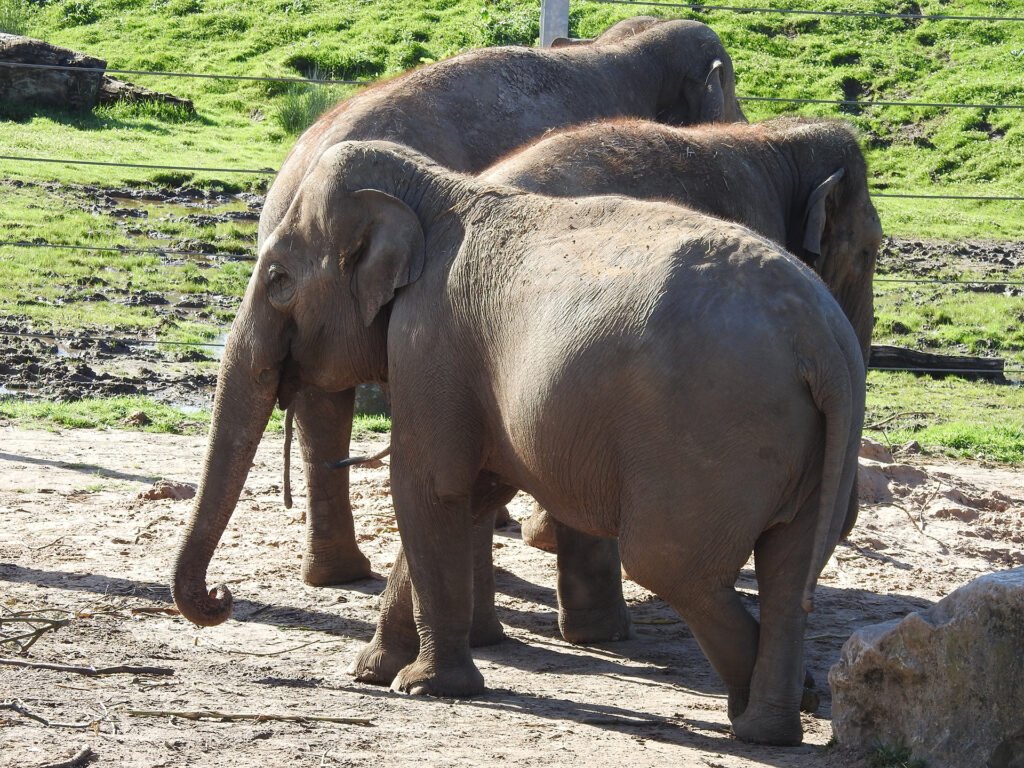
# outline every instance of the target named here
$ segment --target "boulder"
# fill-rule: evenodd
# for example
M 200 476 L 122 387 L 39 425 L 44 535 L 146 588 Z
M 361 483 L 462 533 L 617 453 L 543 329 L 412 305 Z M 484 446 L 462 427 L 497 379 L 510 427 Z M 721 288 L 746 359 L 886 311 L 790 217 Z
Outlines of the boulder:
M 1024 768 L 1024 567 L 983 576 L 959 589 L 925 611 L 912 613 L 903 619 L 866 627 L 855 632 L 842 648 L 840 661 L 830 670 L 829 681 L 832 691 L 832 724 L 837 743 L 847 747 L 905 749 L 932 768 Z
M 0 65 L 0 101 L 8 103 L 26 103 L 75 110 L 87 110 L 95 106 L 102 83 L 106 61 L 28 37 L 0 33 L 0 61 L 72 67 L 69 69 L 50 69 L 4 66 Z
M 134 102 L 151 101 L 156 101 L 179 106 L 190 112 L 194 112 L 194 106 L 191 100 L 166 93 L 155 91 L 105 75 L 98 94 L 98 103 L 103 104 L 110 104 L 122 101 Z

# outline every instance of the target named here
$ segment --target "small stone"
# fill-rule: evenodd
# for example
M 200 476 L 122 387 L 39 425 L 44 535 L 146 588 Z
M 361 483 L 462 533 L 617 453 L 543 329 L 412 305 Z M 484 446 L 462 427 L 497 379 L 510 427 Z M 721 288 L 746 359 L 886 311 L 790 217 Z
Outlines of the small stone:
M 124 418 L 122 424 L 129 426 L 144 426 L 150 424 L 151 420 L 144 411 L 136 411 Z
M 196 494 L 197 487 L 193 484 L 164 480 L 159 480 L 154 484 L 152 488 L 138 494 L 138 499 L 149 500 L 171 499 L 174 500 L 184 500 L 193 498 Z
M 884 463 L 892 463 L 893 457 L 889 450 L 882 444 L 869 438 L 862 438 L 859 454 L 860 457 Z
M 918 455 L 923 452 L 922 448 L 918 441 L 914 440 L 910 440 L 896 448 L 895 453 L 902 455 Z
M 842 648 L 840 661 L 830 670 L 833 730 L 838 743 L 844 747 L 909 749 L 913 757 L 925 761 L 929 768 L 1019 768 L 1024 762 L 1024 653 L 1024 567 L 981 576 L 924 611 L 911 613 L 903 619 L 865 627 L 855 632 Z

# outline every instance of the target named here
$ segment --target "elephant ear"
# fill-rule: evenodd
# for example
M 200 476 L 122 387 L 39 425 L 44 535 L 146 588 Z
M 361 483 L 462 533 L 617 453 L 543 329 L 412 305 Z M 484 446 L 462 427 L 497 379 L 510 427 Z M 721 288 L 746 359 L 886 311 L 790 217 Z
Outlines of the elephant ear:
M 719 122 L 725 113 L 725 99 L 721 79 L 723 64 L 720 59 L 716 59 L 712 62 L 710 70 L 705 79 L 705 88 L 701 104 L 700 123 L 706 123 Z
M 588 45 L 594 42 L 594 38 L 581 38 L 557 37 L 552 40 L 549 48 L 559 48 L 576 46 L 581 45 Z
M 804 214 L 804 231 L 802 245 L 805 251 L 820 257 L 822 250 L 821 242 L 826 222 L 827 214 L 826 210 L 828 200 L 845 174 L 845 168 L 841 167 L 826 179 L 813 190 L 808 199 Z M 821 266 L 819 258 L 814 265 L 816 271 L 820 272 Z
M 423 270 L 425 246 L 424 234 L 418 218 L 406 204 L 393 196 L 374 189 L 363 189 L 355 192 L 353 196 L 357 205 L 362 206 L 365 226 L 361 234 L 361 252 L 356 262 L 351 281 L 351 289 L 357 301 L 364 324 L 369 326 L 383 307 L 393 299 L 396 290 L 418 279 Z

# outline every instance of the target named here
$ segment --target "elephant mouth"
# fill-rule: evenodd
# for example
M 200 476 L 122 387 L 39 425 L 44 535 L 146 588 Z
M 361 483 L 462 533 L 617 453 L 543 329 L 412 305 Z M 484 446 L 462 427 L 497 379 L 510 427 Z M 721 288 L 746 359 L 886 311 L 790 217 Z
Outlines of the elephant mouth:
M 282 365 L 282 372 L 277 391 L 277 397 L 278 407 L 283 411 L 287 411 L 291 405 L 298 391 L 303 385 L 298 365 L 289 355 Z

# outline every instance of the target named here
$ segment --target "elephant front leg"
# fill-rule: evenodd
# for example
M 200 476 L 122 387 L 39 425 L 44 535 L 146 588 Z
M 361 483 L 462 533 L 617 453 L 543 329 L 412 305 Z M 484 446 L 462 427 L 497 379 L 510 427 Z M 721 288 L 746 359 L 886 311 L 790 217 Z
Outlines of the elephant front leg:
M 574 530 L 552 520 L 557 544 L 558 574 L 557 590 L 559 607 L 559 627 L 563 638 L 572 643 L 594 643 L 629 639 L 634 636 L 630 617 L 622 593 L 621 567 L 617 539 L 595 537 Z
M 347 672 L 361 681 L 389 686 L 400 669 L 414 661 L 419 651 L 419 638 L 414 620 L 412 590 L 404 549 L 400 549 L 380 601 L 381 607 L 374 637 L 359 653 Z M 481 514 L 474 522 L 472 538 L 474 551 L 473 622 L 470 637 L 471 646 L 476 647 L 496 644 L 506 637 L 494 609 L 494 572 L 492 554 L 493 521 L 495 514 L 494 510 Z
M 356 543 L 349 497 L 349 469 L 329 469 L 327 464 L 349 455 L 355 390 L 331 393 L 304 386 L 297 392 L 292 404 L 306 473 L 308 500 L 306 551 L 303 558 L 302 575 L 307 585 L 320 586 L 346 583 L 370 577 L 373 573 L 369 561 L 360 551 Z
M 470 482 L 465 484 L 465 491 L 444 491 L 445 484 L 439 477 L 420 474 L 415 464 L 406 459 L 401 444 L 396 441 L 392 460 L 393 495 L 401 536 L 413 585 L 413 614 L 420 642 L 417 658 L 398 673 L 391 685 L 393 690 L 420 695 L 464 697 L 484 692 L 483 678 L 471 658 L 469 642 L 473 616 L 473 560 Z
M 360 681 L 384 685 L 389 685 L 401 669 L 415 660 L 419 650 L 419 638 L 413 618 L 412 586 L 404 550 L 400 549 L 380 601 L 381 608 L 374 637 L 358 654 L 347 672 Z

